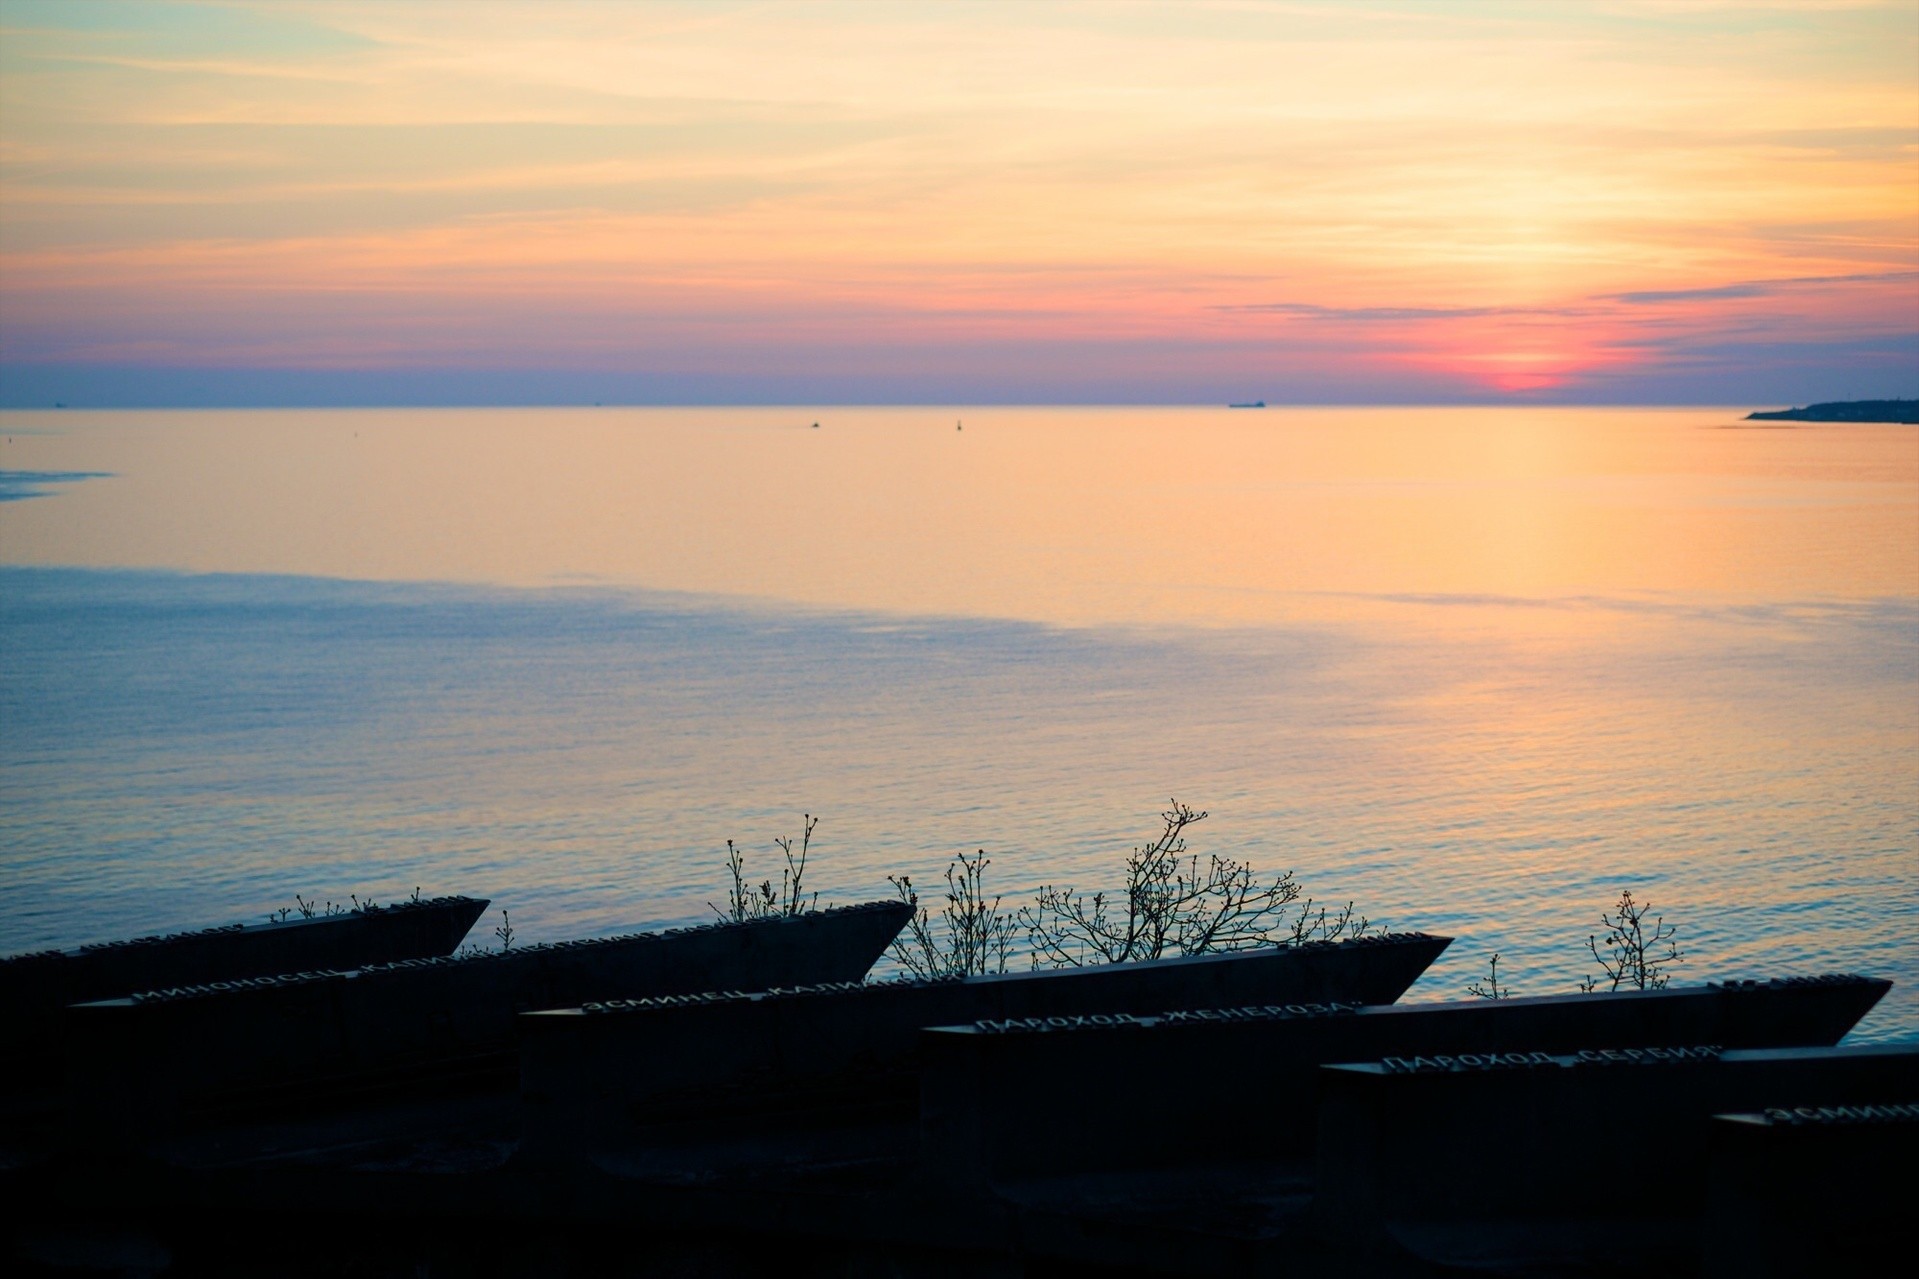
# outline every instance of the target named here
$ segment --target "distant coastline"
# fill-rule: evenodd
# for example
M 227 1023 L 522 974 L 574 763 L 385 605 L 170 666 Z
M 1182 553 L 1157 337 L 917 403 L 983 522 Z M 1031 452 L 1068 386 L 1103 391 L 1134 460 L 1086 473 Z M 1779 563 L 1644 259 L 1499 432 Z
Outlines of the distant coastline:
M 1919 399 L 1895 399 L 1829 402 L 1811 404 L 1804 407 L 1773 411 L 1755 411 L 1747 415 L 1747 420 L 1919 424 Z

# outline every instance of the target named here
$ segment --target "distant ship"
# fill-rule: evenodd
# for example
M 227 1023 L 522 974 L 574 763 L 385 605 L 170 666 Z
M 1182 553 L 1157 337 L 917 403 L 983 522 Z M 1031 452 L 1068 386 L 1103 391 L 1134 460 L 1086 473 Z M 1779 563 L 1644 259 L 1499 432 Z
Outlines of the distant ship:
M 1238 409 L 1262 409 L 1267 406 L 1263 400 L 1245 403 L 1231 403 L 1226 407 Z

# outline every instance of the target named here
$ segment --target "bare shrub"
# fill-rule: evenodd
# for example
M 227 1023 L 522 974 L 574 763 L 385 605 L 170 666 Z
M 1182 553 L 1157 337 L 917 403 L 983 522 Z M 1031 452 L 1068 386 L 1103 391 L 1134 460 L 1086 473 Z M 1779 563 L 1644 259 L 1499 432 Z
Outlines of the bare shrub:
M 1365 936 L 1373 927 L 1368 917 L 1356 913 L 1354 901 L 1349 901 L 1335 913 L 1323 906 L 1315 911 L 1315 901 L 1309 897 L 1301 906 L 1289 928 L 1288 944 L 1298 945 L 1310 942 L 1330 942 Z
M 1497 972 L 1500 954 L 1495 952 L 1490 960 L 1489 975 L 1486 980 L 1468 983 L 1466 990 L 1469 995 L 1480 998 L 1496 1000 L 1512 997 L 1512 991 L 1500 983 Z
M 353 907 L 327 900 L 323 904 L 317 900 L 308 900 L 296 892 L 294 908 L 282 908 L 270 916 L 284 922 L 296 909 L 303 920 L 318 917 L 327 918 L 357 912 L 365 912 L 378 908 L 372 898 L 364 902 L 359 901 L 356 895 L 352 895 Z
M 1132 851 L 1125 864 L 1125 889 L 1110 898 L 1103 891 L 1088 896 L 1051 885 L 1040 888 L 1033 905 L 1018 912 L 1035 960 L 1058 967 L 1240 950 L 1279 943 L 1289 931 L 1292 943 L 1357 935 L 1369 925 L 1363 917 L 1355 917 L 1350 902 L 1341 913 L 1313 912 L 1310 899 L 1288 926 L 1283 915 L 1301 894 L 1289 870 L 1268 881 L 1257 879 L 1250 865 L 1212 854 L 1203 865 L 1197 855 L 1187 855 L 1184 831 L 1209 815 L 1173 799 L 1161 816 L 1163 827 L 1157 839 Z
M 992 862 L 981 849 L 971 859 L 963 853 L 945 869 L 947 888 L 937 930 L 907 875 L 887 878 L 913 912 L 891 948 L 892 957 L 917 978 L 926 979 L 1003 974 L 1006 970 L 1016 927 L 1015 918 L 999 913 L 1000 896 L 987 899 L 983 890 L 984 871 Z
M 1601 980 L 1589 977 L 1578 986 L 1583 993 L 1594 993 L 1603 983 L 1609 992 L 1626 986 L 1639 990 L 1663 990 L 1670 982 L 1664 966 L 1683 963 L 1685 958 L 1671 939 L 1676 936 L 1676 927 L 1664 923 L 1663 916 L 1650 915 L 1651 905 L 1636 902 L 1630 890 L 1623 890 L 1611 913 L 1602 913 L 1601 924 L 1606 934 L 1606 951 L 1602 953 L 1597 933 L 1589 936 L 1589 950 L 1606 975 Z
M 745 879 L 743 854 L 731 839 L 727 840 L 728 864 L 731 881 L 727 908 L 723 910 L 709 902 L 709 906 L 722 921 L 741 922 L 765 918 L 797 915 L 817 906 L 818 892 L 808 897 L 802 887 L 811 836 L 820 819 L 803 813 L 803 829 L 796 854 L 792 837 L 776 837 L 773 844 L 783 852 L 785 863 L 778 888 L 768 878 L 755 887 Z

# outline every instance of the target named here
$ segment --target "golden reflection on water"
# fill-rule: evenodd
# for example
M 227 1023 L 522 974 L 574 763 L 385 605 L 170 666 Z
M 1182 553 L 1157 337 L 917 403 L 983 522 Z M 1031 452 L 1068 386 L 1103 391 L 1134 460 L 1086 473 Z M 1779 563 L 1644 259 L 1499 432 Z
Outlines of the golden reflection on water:
M 597 582 L 899 613 L 1007 617 L 1061 624 L 1246 625 L 1349 614 L 1369 595 L 1777 599 L 1910 595 L 1919 589 L 1919 431 L 1894 425 L 1743 429 L 1734 410 L 1502 409 L 778 409 L 752 408 L 260 411 L 9 413 L 0 470 L 111 471 L 43 498 L 0 504 L 0 562 L 526 585 Z M 1530 616 L 1527 629 L 1565 624 Z
M 700 918 L 718 889 L 723 839 L 781 832 L 799 810 L 830 814 L 829 897 L 885 892 L 892 872 L 935 880 L 954 850 L 988 847 L 1010 902 L 1043 881 L 1101 887 L 1169 792 L 1214 810 L 1199 848 L 1297 870 L 1311 893 L 1462 939 L 1417 994 L 1453 997 L 1498 949 L 1526 994 L 1571 990 L 1596 912 L 1629 884 L 1683 922 L 1696 978 L 1857 967 L 1901 982 L 1866 1034 L 1911 1036 L 1919 1021 L 1919 954 L 1911 944 L 1919 741 L 1919 430 L 1891 425 L 1748 430 L 1727 410 L 587 409 L 551 410 L 3 414 L 0 471 L 111 471 L 0 505 L 0 562 L 538 586 L 588 581 L 852 610 L 710 609 L 618 592 L 512 592 L 136 574 L 13 574 L 0 584 L 0 951 L 242 916 L 300 891 L 434 887 L 494 894 L 537 939 Z

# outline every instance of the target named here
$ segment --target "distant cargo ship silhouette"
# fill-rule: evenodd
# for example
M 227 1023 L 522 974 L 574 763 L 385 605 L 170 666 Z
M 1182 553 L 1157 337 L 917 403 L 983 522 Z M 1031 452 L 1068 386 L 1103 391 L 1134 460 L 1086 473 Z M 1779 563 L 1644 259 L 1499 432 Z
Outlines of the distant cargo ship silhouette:
M 1245 403 L 1231 403 L 1226 407 L 1238 409 L 1262 409 L 1267 406 L 1263 400 Z

